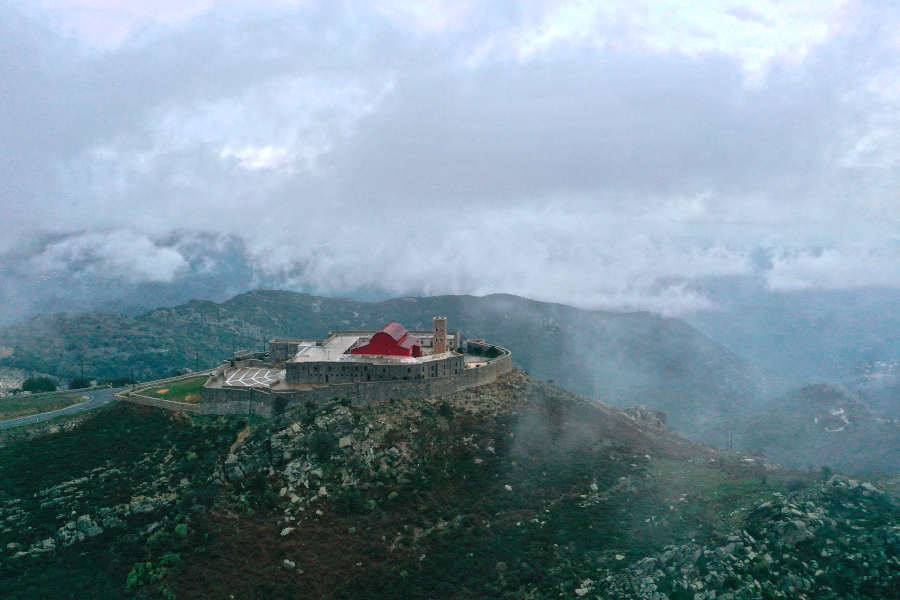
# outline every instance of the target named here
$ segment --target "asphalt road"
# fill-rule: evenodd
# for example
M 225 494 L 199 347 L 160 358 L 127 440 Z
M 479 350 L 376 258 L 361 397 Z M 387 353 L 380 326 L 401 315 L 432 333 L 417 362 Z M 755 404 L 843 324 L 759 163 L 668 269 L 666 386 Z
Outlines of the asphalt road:
M 125 388 L 119 388 L 117 389 L 100 389 L 87 391 L 81 394 L 88 397 L 87 401 L 58 410 L 27 416 L 17 418 L 4 421 L 0 421 L 0 430 L 8 429 L 20 426 L 33 424 L 46 421 L 64 415 L 74 414 L 94 409 L 104 405 L 113 400 L 115 394 Z

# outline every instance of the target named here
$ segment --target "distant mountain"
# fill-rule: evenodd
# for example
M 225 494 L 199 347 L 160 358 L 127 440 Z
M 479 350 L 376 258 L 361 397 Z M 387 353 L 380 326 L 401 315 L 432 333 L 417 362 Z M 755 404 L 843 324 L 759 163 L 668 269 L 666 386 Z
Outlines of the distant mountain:
M 866 366 L 863 372 L 848 383 L 848 387 L 860 395 L 873 410 L 882 416 L 896 419 L 900 419 L 900 360 L 892 361 L 877 361 Z
M 769 459 L 794 468 L 819 467 L 825 466 L 843 472 L 896 472 L 900 466 L 897 452 L 900 447 L 900 421 L 877 416 L 859 396 L 843 388 L 830 385 L 811 385 L 790 392 L 768 403 L 761 416 L 743 422 L 736 427 L 735 446 L 742 450 L 761 453 Z
M 641 404 L 667 412 L 670 426 L 695 436 L 725 416 L 749 413 L 761 395 L 763 383 L 759 375 L 740 358 L 684 322 L 647 313 L 619 313 L 582 310 L 559 304 L 544 303 L 509 295 L 402 298 L 372 303 L 278 291 L 256 291 L 242 294 L 224 302 L 192 301 L 176 307 L 157 309 L 134 317 L 115 313 L 61 314 L 42 316 L 0 331 L 0 347 L 11 353 L 0 361 L 2 365 L 72 377 L 84 365 L 85 373 L 99 378 L 133 374 L 142 379 L 165 375 L 176 369 L 212 366 L 231 354 L 233 348 L 259 349 L 274 336 L 324 336 L 331 330 L 357 328 L 376 329 L 395 319 L 410 328 L 430 328 L 432 316 L 447 315 L 451 329 L 461 329 L 464 336 L 486 338 L 513 350 L 516 365 L 538 378 L 551 379 L 568 390 L 621 406 Z
M 863 375 L 878 363 L 900 361 L 900 289 L 813 290 L 790 292 L 773 292 L 757 279 L 732 278 L 711 282 L 702 290 L 717 305 L 715 310 L 703 311 L 684 317 L 689 323 L 764 371 L 770 384 L 780 393 L 810 383 L 849 382 Z

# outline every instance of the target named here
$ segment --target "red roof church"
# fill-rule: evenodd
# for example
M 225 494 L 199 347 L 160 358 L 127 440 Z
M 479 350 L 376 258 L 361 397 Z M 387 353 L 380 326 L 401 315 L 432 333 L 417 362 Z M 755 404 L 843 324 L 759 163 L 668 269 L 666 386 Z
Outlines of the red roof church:
M 420 340 L 411 334 L 399 323 L 394 322 L 387 325 L 380 331 L 373 335 L 368 344 L 351 350 L 351 354 L 358 355 L 381 355 L 415 357 L 420 357 L 422 353 Z

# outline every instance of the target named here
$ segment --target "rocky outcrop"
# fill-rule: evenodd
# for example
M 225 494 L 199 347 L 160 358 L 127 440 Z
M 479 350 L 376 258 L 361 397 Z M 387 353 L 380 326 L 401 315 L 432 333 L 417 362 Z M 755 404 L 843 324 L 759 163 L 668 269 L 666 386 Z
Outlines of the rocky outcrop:
M 635 407 L 624 409 L 625 414 L 642 424 L 647 425 L 655 429 L 666 430 L 666 416 L 665 412 L 658 410 L 650 409 L 644 406 Z
M 638 598 L 653 600 L 688 597 L 697 599 L 740 600 L 758 598 L 886 598 L 900 589 L 900 530 L 878 517 L 896 509 L 883 492 L 870 483 L 834 477 L 814 490 L 791 497 L 775 494 L 774 499 L 760 504 L 744 519 L 742 528 L 723 538 L 717 546 L 702 546 L 694 543 L 668 547 L 661 553 L 641 559 L 620 573 L 607 576 L 590 589 L 604 598 Z

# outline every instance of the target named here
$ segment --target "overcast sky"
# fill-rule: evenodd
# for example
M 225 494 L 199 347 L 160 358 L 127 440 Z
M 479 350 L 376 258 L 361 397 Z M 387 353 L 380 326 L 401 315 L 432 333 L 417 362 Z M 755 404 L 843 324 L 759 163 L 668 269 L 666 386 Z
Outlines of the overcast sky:
M 390 295 L 506 292 L 593 308 L 641 309 L 681 315 L 712 305 L 697 283 L 709 278 L 752 275 L 777 291 L 900 286 L 900 7 L 889 2 L 689 2 L 433 1 L 409 10 L 410 2 L 142 0 L 0 2 L 0 299 L 9 307 L 89 281 L 93 284 L 178 283 L 218 272 L 236 290 L 262 285 L 337 295 L 372 290 Z M 239 259 L 247 267 L 236 274 L 226 262 Z

